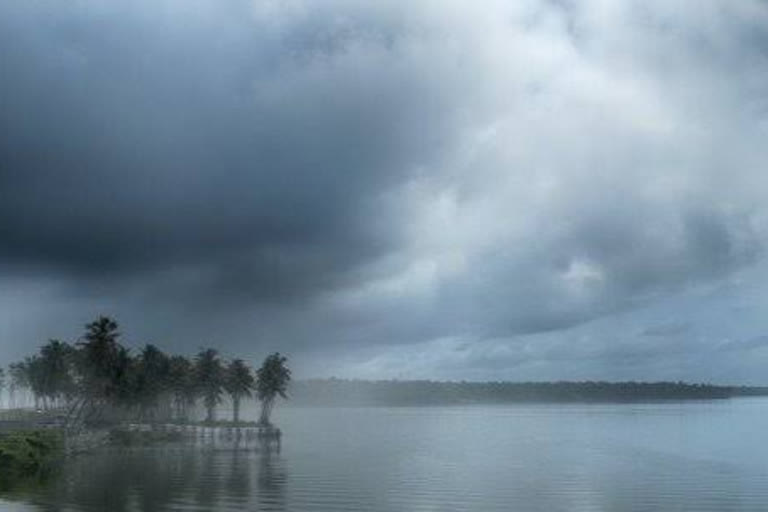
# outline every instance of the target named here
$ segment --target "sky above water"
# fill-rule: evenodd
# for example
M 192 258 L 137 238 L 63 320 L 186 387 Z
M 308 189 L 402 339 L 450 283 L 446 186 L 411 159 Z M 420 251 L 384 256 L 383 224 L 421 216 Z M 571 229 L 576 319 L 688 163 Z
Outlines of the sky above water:
M 118 318 L 126 345 L 154 343 L 169 351 L 193 353 L 204 345 L 256 360 L 275 349 L 289 355 L 298 376 L 526 380 L 591 379 L 684 380 L 768 384 L 768 266 L 764 243 L 768 228 L 768 95 L 768 4 L 760 1 L 455 1 L 167 0 L 101 1 L 3 0 L 0 13 L 0 364 L 23 357 L 51 337 L 75 341 L 86 322 L 103 313 Z

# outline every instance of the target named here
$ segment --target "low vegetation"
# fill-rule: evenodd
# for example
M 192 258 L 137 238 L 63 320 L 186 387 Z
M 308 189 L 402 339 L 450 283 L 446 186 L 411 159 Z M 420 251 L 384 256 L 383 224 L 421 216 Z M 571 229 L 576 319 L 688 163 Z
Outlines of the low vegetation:
M 19 431 L 0 434 L 0 480 L 24 476 L 40 474 L 49 470 L 63 454 L 63 438 L 61 433 L 54 430 L 34 430 L 32 431 Z

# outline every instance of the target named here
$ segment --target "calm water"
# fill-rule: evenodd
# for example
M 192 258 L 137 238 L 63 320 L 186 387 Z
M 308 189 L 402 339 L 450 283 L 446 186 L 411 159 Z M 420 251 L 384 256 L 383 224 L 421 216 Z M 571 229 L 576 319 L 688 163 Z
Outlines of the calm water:
M 64 475 L 41 487 L 16 489 L 0 495 L 0 509 L 43 511 L 233 510 L 312 511 L 697 511 L 768 511 L 768 399 L 741 399 L 728 401 L 623 405 L 541 405 L 445 408 L 279 409 L 276 418 L 285 433 L 281 453 L 264 454 L 224 444 L 122 450 L 111 449 L 70 460 Z

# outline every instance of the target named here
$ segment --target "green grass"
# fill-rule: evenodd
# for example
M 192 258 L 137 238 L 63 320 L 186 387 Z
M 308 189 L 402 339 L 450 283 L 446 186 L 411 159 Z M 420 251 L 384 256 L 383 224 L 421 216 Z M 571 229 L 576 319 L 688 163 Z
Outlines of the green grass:
M 5 478 L 39 474 L 50 469 L 53 464 L 63 456 L 64 448 L 62 434 L 56 431 L 44 430 L 31 430 L 29 431 L 17 431 L 0 434 L 0 478 Z

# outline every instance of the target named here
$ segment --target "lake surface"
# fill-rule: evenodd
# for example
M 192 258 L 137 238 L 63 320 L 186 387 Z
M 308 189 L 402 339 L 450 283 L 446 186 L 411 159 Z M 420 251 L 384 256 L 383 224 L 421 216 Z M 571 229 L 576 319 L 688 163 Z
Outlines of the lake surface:
M 258 510 L 273 511 L 572 511 L 768 511 L 768 399 L 736 399 L 724 401 L 640 404 L 475 406 L 469 407 L 316 409 L 287 407 L 276 411 L 276 420 L 285 432 L 280 453 L 264 453 L 226 442 L 125 449 L 111 448 L 69 460 L 63 473 L 46 484 L 0 492 L 0 509 L 40 511 Z

